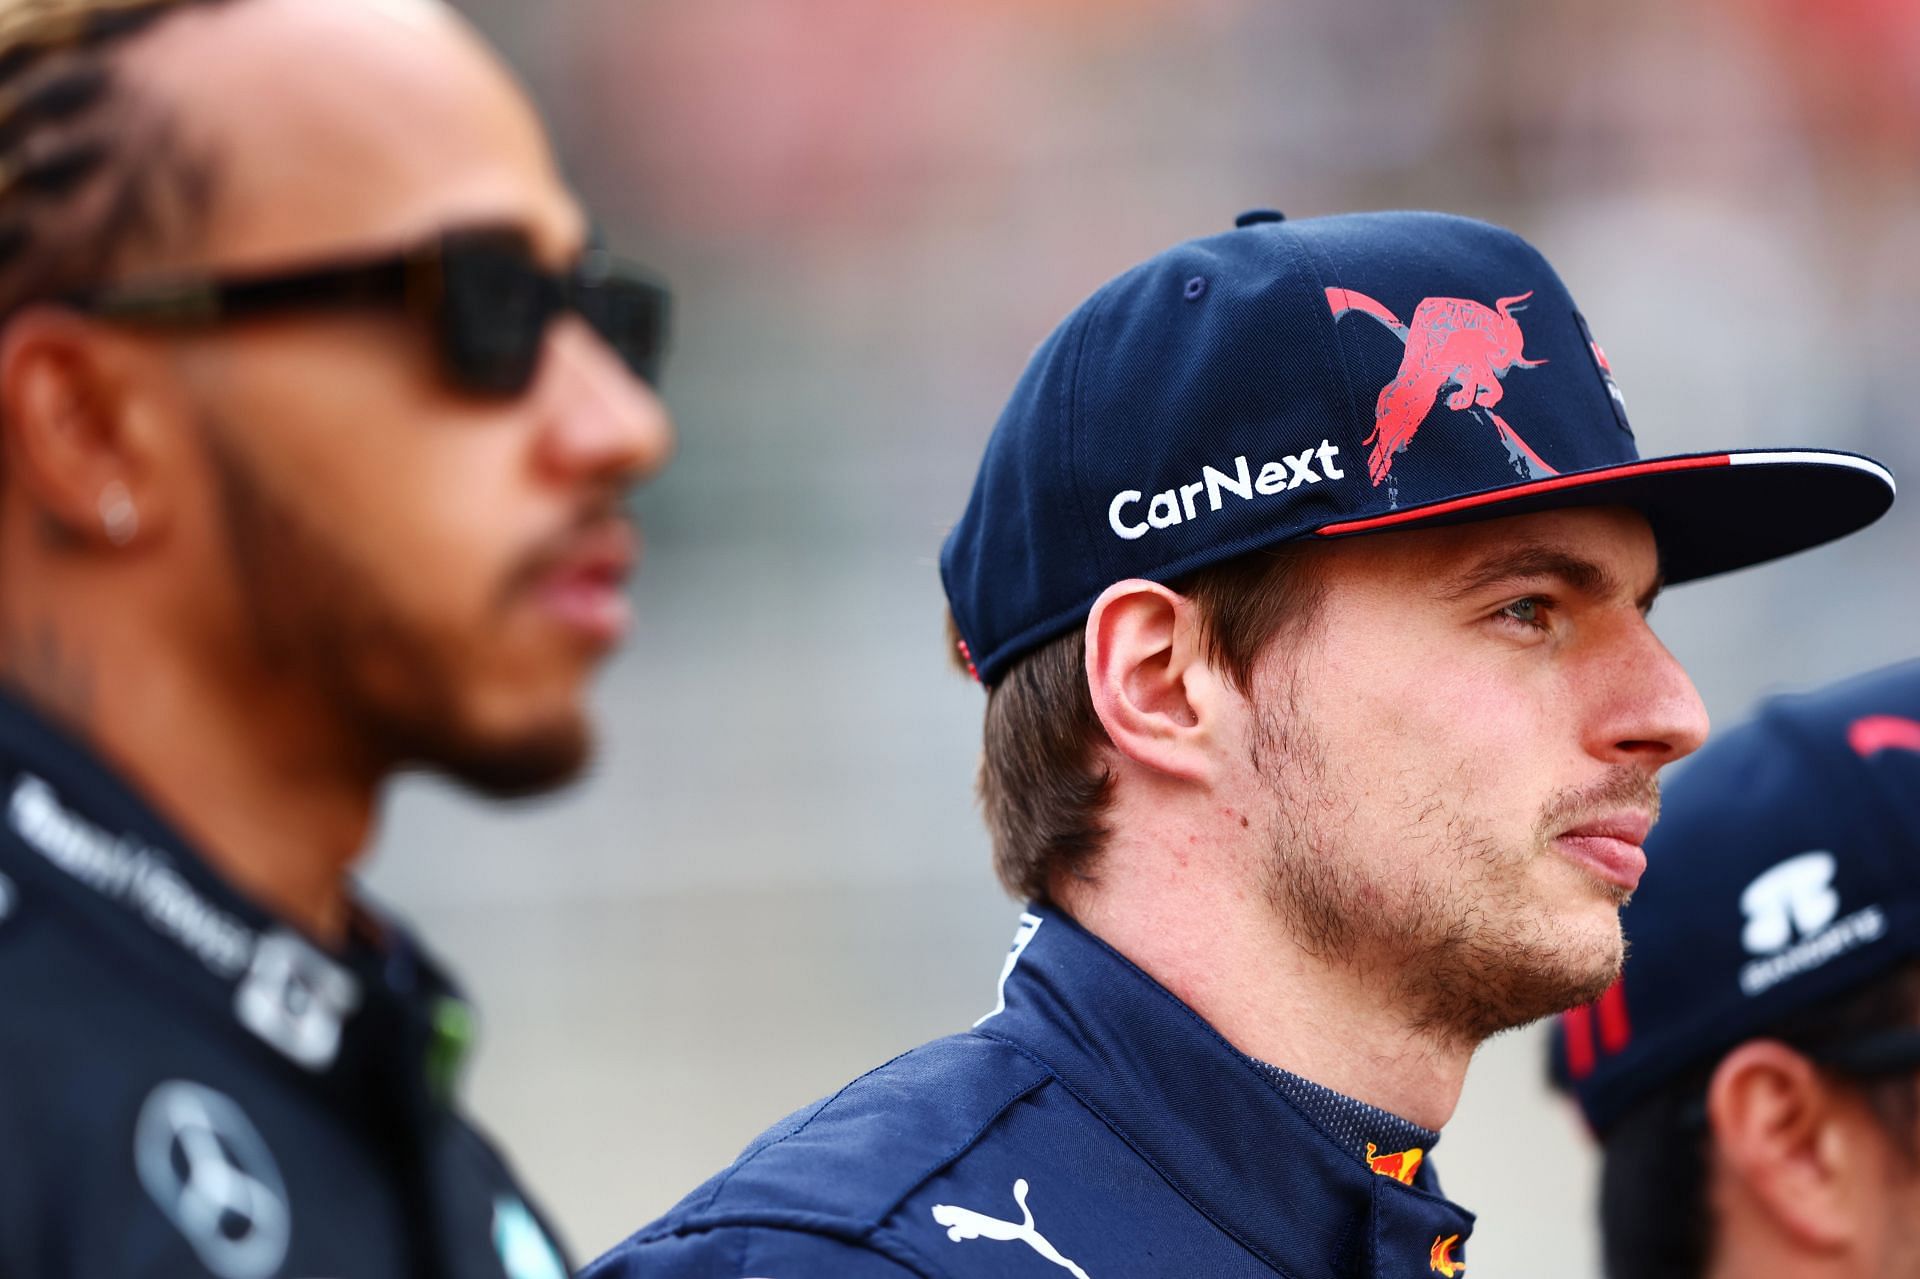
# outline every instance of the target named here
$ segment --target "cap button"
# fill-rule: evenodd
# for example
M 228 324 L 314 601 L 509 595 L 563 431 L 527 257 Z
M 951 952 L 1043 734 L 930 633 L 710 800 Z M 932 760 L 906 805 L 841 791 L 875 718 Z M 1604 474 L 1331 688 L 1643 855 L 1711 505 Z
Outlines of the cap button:
M 1255 209 L 1241 213 L 1235 220 L 1235 227 L 1242 228 L 1264 223 L 1276 223 L 1285 221 L 1285 213 L 1272 209 Z

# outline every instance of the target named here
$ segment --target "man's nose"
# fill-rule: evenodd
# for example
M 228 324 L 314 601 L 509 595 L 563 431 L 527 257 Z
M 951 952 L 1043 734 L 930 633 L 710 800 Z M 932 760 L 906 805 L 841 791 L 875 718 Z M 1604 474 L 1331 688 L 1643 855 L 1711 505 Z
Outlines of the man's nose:
M 1705 742 L 1710 727 L 1707 711 L 1690 677 L 1642 619 L 1637 623 L 1632 641 L 1621 650 L 1596 684 L 1606 698 L 1604 713 L 1597 720 L 1589 749 L 1611 762 L 1635 764 L 1653 771 L 1690 754 Z
M 611 348 L 576 316 L 563 317 L 549 337 L 548 368 L 544 369 L 536 393 L 542 397 L 541 461 L 559 475 L 637 483 L 659 471 L 671 456 L 675 442 L 675 431 L 666 407 L 654 389 L 634 374 Z

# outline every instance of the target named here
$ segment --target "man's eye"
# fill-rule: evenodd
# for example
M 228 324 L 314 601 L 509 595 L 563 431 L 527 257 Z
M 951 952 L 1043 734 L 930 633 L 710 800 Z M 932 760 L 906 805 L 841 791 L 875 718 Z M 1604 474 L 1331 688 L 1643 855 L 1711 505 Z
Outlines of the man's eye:
M 1544 628 L 1549 608 L 1547 602 L 1537 597 L 1528 597 L 1509 604 L 1499 611 L 1501 615 L 1531 627 Z

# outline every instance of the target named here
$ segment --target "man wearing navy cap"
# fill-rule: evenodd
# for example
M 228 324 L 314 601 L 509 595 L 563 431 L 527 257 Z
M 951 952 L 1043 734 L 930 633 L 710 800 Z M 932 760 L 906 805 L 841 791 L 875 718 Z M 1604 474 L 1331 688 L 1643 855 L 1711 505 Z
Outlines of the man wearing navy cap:
M 1595 1004 L 1568 1012 L 1556 1030 L 1553 1063 L 1604 1144 L 1601 1212 L 1607 1273 L 1617 1279 L 1841 1279 L 1920 1275 L 1920 869 L 1920 663 L 1909 663 L 1809 695 L 1772 700 L 1753 722 L 1716 739 L 1678 778 L 1649 851 L 1660 868 L 1622 917 L 1631 946 L 1623 975 Z
M 941 557 L 960 653 L 988 690 L 981 792 L 1002 881 L 1028 900 L 991 1009 L 973 1029 L 903 1056 L 763 1134 L 736 1163 L 588 1271 L 590 1275 L 865 1276 L 1459 1276 L 1473 1218 L 1443 1197 L 1426 1154 L 1453 1110 L 1472 1051 L 1489 1034 L 1577 1005 L 1607 987 L 1622 961 L 1617 909 L 1639 878 L 1660 768 L 1699 745 L 1707 725 L 1694 689 L 1645 624 L 1660 585 L 1736 568 L 1844 535 L 1887 509 L 1891 478 L 1865 458 L 1809 451 L 1639 459 L 1606 361 L 1548 263 L 1508 231 L 1440 214 L 1371 214 L 1301 221 L 1254 213 L 1232 231 L 1175 247 L 1100 288 L 1037 351 L 992 436 L 972 496 Z

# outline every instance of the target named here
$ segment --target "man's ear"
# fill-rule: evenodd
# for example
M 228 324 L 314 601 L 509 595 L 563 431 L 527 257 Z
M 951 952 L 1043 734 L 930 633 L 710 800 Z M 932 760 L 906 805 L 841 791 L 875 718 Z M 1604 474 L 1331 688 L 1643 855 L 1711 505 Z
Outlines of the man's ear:
M 1155 772 L 1190 781 L 1205 781 L 1212 775 L 1213 743 L 1219 738 L 1225 680 L 1206 661 L 1196 604 L 1163 584 L 1133 578 L 1110 586 L 1092 606 L 1086 629 L 1087 676 L 1095 712 L 1118 753 Z
M 7 487 L 56 527 L 82 544 L 123 547 L 150 535 L 164 516 L 163 452 L 171 442 L 160 401 L 140 388 L 153 386 L 158 356 L 131 337 L 56 307 L 30 307 L 9 320 L 0 341 L 0 432 L 4 433 L 3 465 Z
M 1824 1076 L 1811 1061 L 1781 1041 L 1755 1039 L 1738 1045 L 1723 1059 L 1708 1085 L 1707 1108 L 1714 1144 L 1715 1177 L 1730 1177 L 1735 1184 L 1726 1187 L 1770 1219 L 1776 1228 L 1812 1253 L 1837 1253 L 1860 1245 L 1865 1219 L 1863 1199 L 1884 1167 L 1883 1153 L 1869 1144 L 1883 1138 L 1864 1101 Z

